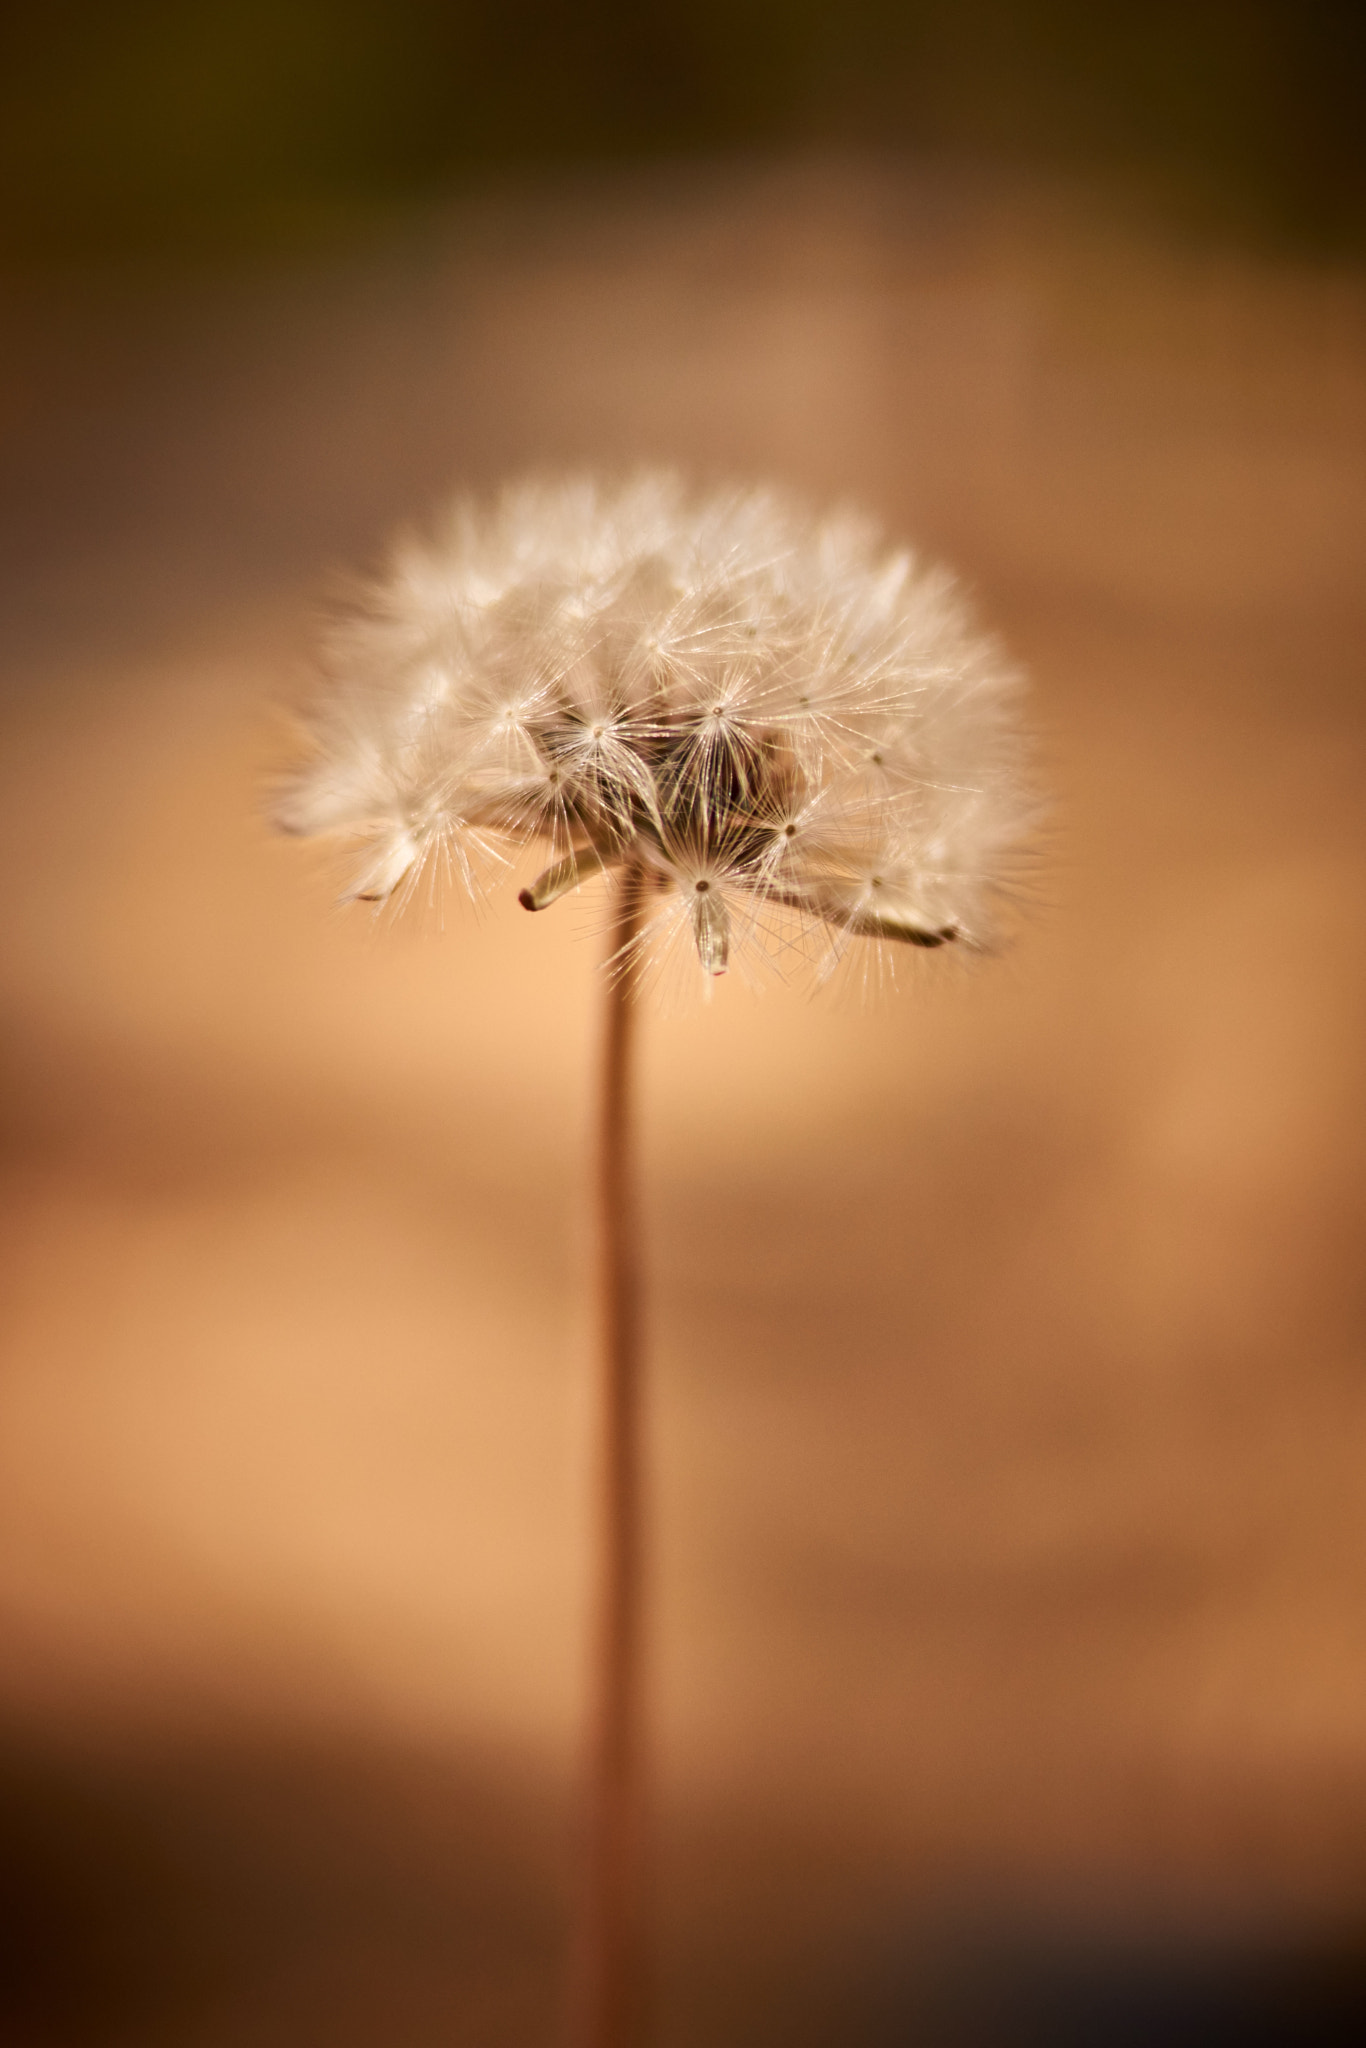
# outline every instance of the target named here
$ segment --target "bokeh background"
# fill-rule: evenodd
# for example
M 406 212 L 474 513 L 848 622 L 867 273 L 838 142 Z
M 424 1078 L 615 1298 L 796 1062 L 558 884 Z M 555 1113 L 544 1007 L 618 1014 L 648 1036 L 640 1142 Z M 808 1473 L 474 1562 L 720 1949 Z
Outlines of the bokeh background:
M 413 930 L 333 911 L 328 871 L 267 834 L 259 808 L 336 568 L 373 559 L 394 523 L 522 468 L 657 460 L 858 501 L 960 571 L 1027 667 L 1052 811 L 1032 908 L 1008 956 L 967 973 L 926 960 L 874 1004 L 722 987 L 710 1005 L 647 1022 L 641 1104 L 650 1272 L 653 2044 L 1356 2041 L 1366 2006 L 1366 1415 L 1362 1033 L 1366 1020 L 1366 163 L 1360 139 L 1364 18 L 1354 5 L 758 0 L 675 7 L 64 1 L 0 12 L 0 848 L 5 1064 L 0 1205 L 0 2038 L 21 2048 L 529 2048 L 562 2039 L 588 1598 L 584 1173 L 598 913 L 589 899 L 532 924 L 512 901 Z

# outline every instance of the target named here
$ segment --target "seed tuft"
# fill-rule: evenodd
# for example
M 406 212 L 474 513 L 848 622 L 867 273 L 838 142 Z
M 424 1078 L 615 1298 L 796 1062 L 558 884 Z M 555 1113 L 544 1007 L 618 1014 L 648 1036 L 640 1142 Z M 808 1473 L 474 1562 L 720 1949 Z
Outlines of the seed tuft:
M 513 484 L 489 505 L 460 499 L 431 538 L 401 540 L 359 604 L 330 631 L 302 758 L 276 804 L 283 829 L 348 838 L 364 850 L 347 895 L 367 901 L 406 900 L 424 870 L 455 872 L 472 891 L 512 847 L 543 841 L 551 864 L 518 900 L 539 911 L 600 869 L 634 865 L 654 884 L 643 943 L 664 945 L 688 932 L 704 969 L 717 975 L 736 957 L 807 958 L 827 972 L 857 938 L 921 947 L 986 943 L 1035 808 L 1022 772 L 1015 670 L 972 624 L 950 576 L 885 548 L 873 526 L 846 513 L 819 516 L 769 490 L 693 495 L 671 474 L 645 473 L 615 486 L 585 478 Z

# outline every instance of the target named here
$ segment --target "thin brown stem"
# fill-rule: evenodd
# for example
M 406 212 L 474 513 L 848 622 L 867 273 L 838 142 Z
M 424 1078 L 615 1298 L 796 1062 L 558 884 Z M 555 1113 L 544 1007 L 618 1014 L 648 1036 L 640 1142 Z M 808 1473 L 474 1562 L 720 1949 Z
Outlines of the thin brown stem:
M 628 866 L 617 874 L 605 988 L 596 1185 L 599 1375 L 597 1392 L 598 1472 L 597 1586 L 585 1909 L 578 2034 L 579 2048 L 631 2048 L 639 1994 L 639 1846 L 641 1775 L 641 1513 L 639 1297 L 631 1107 L 631 1073 L 638 970 L 634 945 L 642 915 L 643 882 L 638 867 Z

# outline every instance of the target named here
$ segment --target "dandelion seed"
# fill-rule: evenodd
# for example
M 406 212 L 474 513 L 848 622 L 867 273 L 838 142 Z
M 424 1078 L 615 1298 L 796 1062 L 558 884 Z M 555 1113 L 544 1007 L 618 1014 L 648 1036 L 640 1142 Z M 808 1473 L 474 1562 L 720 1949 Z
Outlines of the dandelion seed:
M 992 642 L 974 631 L 947 575 L 883 548 L 874 529 L 842 515 L 820 518 L 767 490 L 691 496 L 671 474 L 646 473 L 615 487 L 585 479 L 513 485 L 488 507 L 461 500 L 431 541 L 408 540 L 327 645 L 328 681 L 309 720 L 306 757 L 284 788 L 276 813 L 286 830 L 348 837 L 363 849 L 348 894 L 374 902 L 409 893 L 422 870 L 443 865 L 475 887 L 489 847 L 545 842 L 551 865 L 520 901 L 539 911 L 601 870 L 639 869 L 675 904 L 646 920 L 640 944 L 662 946 L 686 927 L 704 972 L 722 974 L 739 952 L 769 953 L 794 939 L 828 967 L 851 937 L 921 947 L 986 944 L 1030 815 L 1014 720 L 1015 675 Z

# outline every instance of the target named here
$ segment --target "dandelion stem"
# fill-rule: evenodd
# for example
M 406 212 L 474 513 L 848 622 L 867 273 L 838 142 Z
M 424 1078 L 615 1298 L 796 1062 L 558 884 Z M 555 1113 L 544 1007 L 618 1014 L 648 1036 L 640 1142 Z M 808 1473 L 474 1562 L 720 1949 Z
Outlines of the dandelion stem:
M 633 2035 L 639 1984 L 638 1876 L 641 1774 L 641 1526 L 639 1300 L 630 1095 L 638 968 L 635 941 L 642 916 L 644 883 L 638 865 L 618 872 L 605 987 L 596 1196 L 599 1331 L 597 1605 L 583 1966 L 581 2048 L 627 2048 Z

